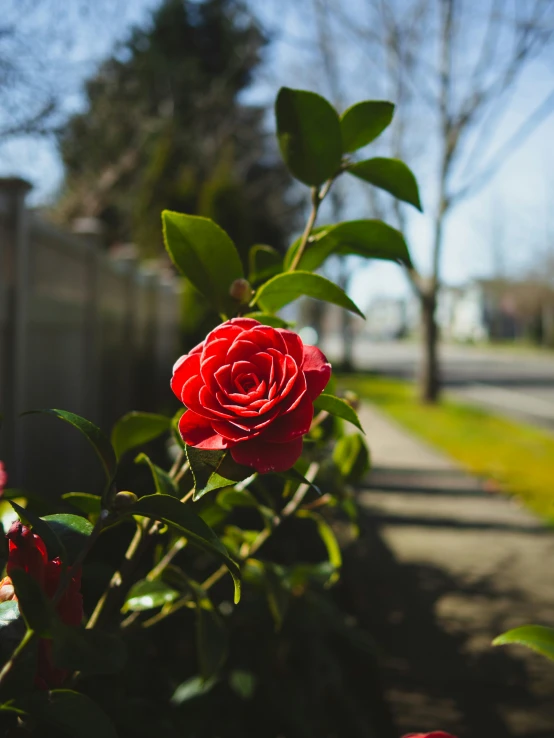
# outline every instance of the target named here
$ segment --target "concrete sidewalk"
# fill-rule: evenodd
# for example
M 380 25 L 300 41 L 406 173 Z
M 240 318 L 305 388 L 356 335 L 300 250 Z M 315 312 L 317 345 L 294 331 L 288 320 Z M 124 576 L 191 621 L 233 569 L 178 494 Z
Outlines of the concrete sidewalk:
M 386 693 L 400 733 L 441 728 L 461 738 L 554 738 L 554 664 L 520 647 L 492 649 L 491 640 L 506 629 L 529 623 L 554 624 L 554 533 L 514 500 L 484 491 L 484 482 L 462 472 L 452 461 L 409 434 L 373 407 L 363 406 L 360 415 L 372 453 L 373 469 L 359 493 L 359 502 L 376 540 L 363 555 L 371 561 L 367 585 L 378 601 L 367 602 L 367 623 L 383 648 Z

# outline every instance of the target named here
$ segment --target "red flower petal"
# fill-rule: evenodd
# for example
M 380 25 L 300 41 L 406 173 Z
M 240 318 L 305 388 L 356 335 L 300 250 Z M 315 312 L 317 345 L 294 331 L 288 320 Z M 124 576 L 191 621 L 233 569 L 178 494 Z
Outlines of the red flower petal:
M 231 446 L 232 442 L 224 439 L 214 431 L 209 420 L 201 416 L 190 410 L 184 413 L 179 422 L 179 430 L 183 439 L 188 445 L 204 449 L 213 450 L 219 450 L 227 448 Z
M 256 354 L 260 349 L 257 345 L 251 341 L 243 339 L 242 336 L 234 342 L 227 352 L 224 363 L 233 364 L 239 361 L 245 361 L 249 360 L 251 356 Z
M 240 443 L 231 448 L 231 456 L 237 463 L 254 468 L 258 473 L 280 472 L 288 470 L 296 463 L 302 452 L 302 438 L 300 437 L 286 443 L 270 443 L 263 440 L 263 436 Z
M 302 369 L 306 377 L 307 391 L 313 401 L 322 393 L 330 378 L 331 374 L 331 366 L 322 352 L 316 346 L 304 346 L 304 360 L 302 365 Z
M 305 434 L 309 431 L 314 412 L 313 404 L 310 398 L 306 395 L 304 395 L 296 408 L 285 414 L 281 415 L 264 431 L 263 438 L 274 443 L 282 443 L 290 441 Z
M 286 329 L 277 329 L 283 338 L 286 344 L 288 354 L 291 355 L 299 367 L 302 365 L 304 355 L 303 351 L 304 347 L 303 343 L 299 335 Z
M 270 326 L 258 325 L 252 330 L 246 332 L 241 336 L 241 340 L 247 340 L 256 344 L 259 348 L 259 350 L 266 350 L 270 348 L 273 348 L 281 353 L 286 353 L 286 344 L 279 332 Z
M 258 435 L 262 431 L 254 431 L 246 430 L 231 422 L 227 421 L 212 421 L 212 428 L 225 439 L 233 443 L 243 442 L 243 441 L 248 440 Z
M 175 364 L 173 368 L 173 374 L 170 385 L 177 398 L 182 401 L 182 394 L 184 385 L 191 377 L 199 374 L 200 370 L 200 358 L 198 354 L 189 354 L 181 357 Z

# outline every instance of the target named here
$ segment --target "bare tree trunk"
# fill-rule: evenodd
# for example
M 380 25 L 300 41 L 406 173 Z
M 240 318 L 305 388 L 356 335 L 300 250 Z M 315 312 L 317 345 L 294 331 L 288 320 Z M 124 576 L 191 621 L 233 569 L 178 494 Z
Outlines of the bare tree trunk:
M 440 392 L 440 376 L 438 356 L 438 326 L 436 320 L 436 307 L 437 297 L 436 292 L 433 288 L 429 293 L 421 294 L 421 309 L 423 353 L 419 379 L 419 386 L 420 400 L 427 404 L 433 404 L 438 401 Z

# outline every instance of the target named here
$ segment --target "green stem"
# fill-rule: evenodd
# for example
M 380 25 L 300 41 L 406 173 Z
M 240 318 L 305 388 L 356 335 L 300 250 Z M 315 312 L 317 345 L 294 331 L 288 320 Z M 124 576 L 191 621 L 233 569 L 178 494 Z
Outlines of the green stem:
M 292 498 L 285 506 L 275 521 L 273 528 L 264 528 L 241 558 L 242 562 L 253 555 L 267 540 L 279 525 L 286 519 L 295 513 L 302 502 L 319 469 L 319 463 L 312 462 L 307 471 L 305 477 L 308 483 L 302 483 L 298 488 Z M 191 600 L 190 594 L 185 596 L 141 623 L 141 627 L 146 628 L 151 627 L 188 604 Z M 208 590 L 226 574 L 228 568 L 223 564 L 200 585 L 204 590 Z M 135 619 L 129 619 L 124 625 L 130 625 Z
M 311 191 L 312 197 L 312 208 L 301 239 L 299 247 L 292 261 L 288 271 L 294 271 L 298 266 L 308 243 L 312 231 L 315 224 L 319 208 L 323 200 L 328 193 L 333 181 L 333 178 L 326 182 L 324 186 L 320 189 L 314 186 Z
M 28 629 L 20 642 L 13 652 L 11 656 L 2 669 L 0 673 L 0 687 L 4 685 L 5 682 L 9 677 L 19 659 L 26 648 L 31 643 L 35 636 L 35 632 Z

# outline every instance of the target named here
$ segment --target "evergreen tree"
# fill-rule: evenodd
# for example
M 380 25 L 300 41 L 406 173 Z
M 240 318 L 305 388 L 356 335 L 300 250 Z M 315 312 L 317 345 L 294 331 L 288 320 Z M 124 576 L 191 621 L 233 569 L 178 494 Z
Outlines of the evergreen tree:
M 147 27 L 135 28 L 128 39 L 86 85 L 87 106 L 82 114 L 73 116 L 59 134 L 60 149 L 67 173 L 56 213 L 65 221 L 84 215 L 100 217 L 106 224 L 110 241 L 132 241 L 138 244 L 143 255 L 157 254 L 161 244 L 160 211 L 164 208 L 210 216 L 226 229 L 237 244 L 243 258 L 252 242 L 267 242 L 282 248 L 295 220 L 297 209 L 287 198 L 288 176 L 263 126 L 264 108 L 240 104 L 239 95 L 250 83 L 266 41 L 254 21 L 238 0 L 205 0 L 202 4 L 188 0 L 164 0 Z

